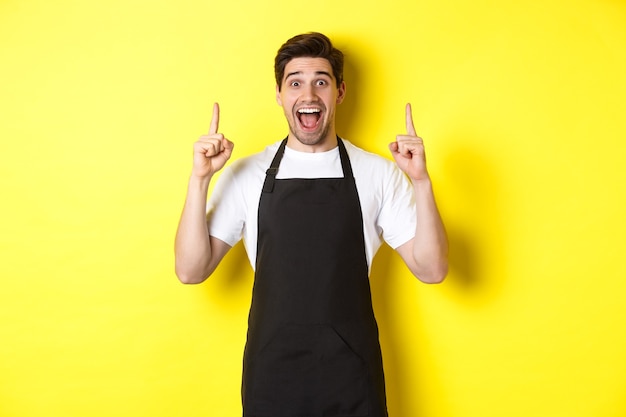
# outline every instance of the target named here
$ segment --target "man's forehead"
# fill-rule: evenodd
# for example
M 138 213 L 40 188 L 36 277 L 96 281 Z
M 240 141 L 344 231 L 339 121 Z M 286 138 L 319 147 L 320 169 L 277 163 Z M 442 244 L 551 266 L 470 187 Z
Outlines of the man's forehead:
M 293 74 L 311 75 L 323 73 L 323 74 L 327 74 L 332 78 L 334 78 L 332 68 L 328 60 L 324 58 L 314 57 L 298 57 L 291 60 L 286 64 L 284 72 L 284 79 Z

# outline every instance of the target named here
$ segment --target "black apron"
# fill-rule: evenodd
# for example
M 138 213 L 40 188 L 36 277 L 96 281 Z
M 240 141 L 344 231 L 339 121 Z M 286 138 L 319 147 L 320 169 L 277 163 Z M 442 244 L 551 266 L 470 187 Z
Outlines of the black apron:
M 282 142 L 267 172 L 259 206 L 256 270 L 244 362 L 242 393 L 244 417 L 387 417 L 383 368 L 377 328 L 372 307 L 364 240 L 362 213 L 350 162 L 344 145 L 338 137 L 338 145 L 344 178 L 302 179 L 275 179 L 287 140 Z

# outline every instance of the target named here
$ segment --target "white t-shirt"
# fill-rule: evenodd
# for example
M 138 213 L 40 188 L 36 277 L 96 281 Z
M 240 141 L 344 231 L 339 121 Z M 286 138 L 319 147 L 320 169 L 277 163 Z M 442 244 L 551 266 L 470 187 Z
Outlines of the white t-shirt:
M 408 179 L 393 162 L 375 154 L 367 152 L 343 139 L 349 157 L 355 179 L 364 221 L 363 228 L 365 240 L 367 262 L 369 267 L 383 240 L 395 249 L 414 237 L 416 228 L 416 213 L 413 189 Z M 276 142 L 259 153 L 237 160 L 223 170 L 216 183 L 207 205 L 207 221 L 209 234 L 233 246 L 242 238 L 251 264 L 255 268 L 257 241 L 257 212 L 266 172 L 281 142 Z M 276 178 L 280 179 L 297 178 L 339 178 L 343 176 L 338 147 L 326 152 L 316 153 L 299 152 L 286 147 Z

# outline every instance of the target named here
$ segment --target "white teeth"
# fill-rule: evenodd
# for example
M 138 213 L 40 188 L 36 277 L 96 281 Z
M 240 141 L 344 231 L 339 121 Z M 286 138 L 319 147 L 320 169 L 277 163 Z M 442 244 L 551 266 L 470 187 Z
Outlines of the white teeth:
M 298 113 L 306 113 L 310 114 L 315 113 L 320 113 L 321 111 L 320 109 L 316 108 L 303 108 L 298 110 Z

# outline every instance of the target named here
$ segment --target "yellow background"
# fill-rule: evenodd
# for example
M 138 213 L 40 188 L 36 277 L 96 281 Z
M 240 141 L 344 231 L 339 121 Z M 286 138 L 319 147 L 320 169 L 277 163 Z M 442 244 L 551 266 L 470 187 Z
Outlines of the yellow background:
M 235 157 L 245 156 L 286 135 L 286 123 L 274 100 L 273 57 L 281 43 L 296 33 L 315 30 L 327 33 L 345 53 L 348 97 L 339 110 L 339 133 L 364 148 L 388 156 L 387 143 L 404 130 L 404 102 L 412 101 L 416 128 L 426 141 L 429 166 L 451 242 L 451 271 L 445 284 L 428 287 L 412 278 L 394 252 L 385 247 L 374 261 L 372 283 L 386 367 L 391 417 L 616 417 L 626 415 L 626 269 L 624 260 L 626 159 L 626 3 L 620 0 L 501 1 L 467 0 L 267 2 L 0 0 L 0 229 L 0 413 L 1 417 L 134 416 L 240 416 L 240 372 L 252 278 L 241 244 L 235 247 L 216 275 L 200 286 L 182 286 L 173 274 L 173 239 L 191 167 L 191 144 L 208 128 L 213 100 L 222 104 L 221 131 L 236 143 Z

